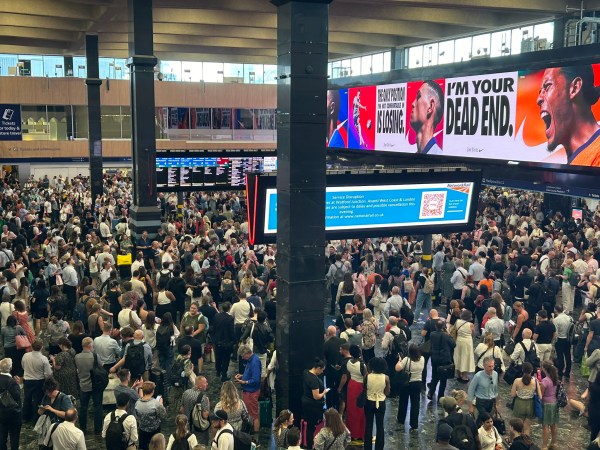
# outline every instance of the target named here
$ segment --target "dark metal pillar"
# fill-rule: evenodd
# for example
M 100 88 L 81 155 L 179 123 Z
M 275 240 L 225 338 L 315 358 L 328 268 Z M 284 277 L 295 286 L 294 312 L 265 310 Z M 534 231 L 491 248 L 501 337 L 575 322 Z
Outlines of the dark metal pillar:
M 423 235 L 422 262 L 423 267 L 432 268 L 432 235 L 430 234 Z
M 97 197 L 103 193 L 103 173 L 102 150 L 101 116 L 100 93 L 100 88 L 102 81 L 99 77 L 99 68 L 98 35 L 86 35 L 85 41 L 86 49 L 87 77 L 85 81 L 87 88 L 88 111 L 89 143 L 89 158 L 90 180 L 92 202 L 94 207 Z
M 330 0 L 295 1 L 271 0 L 278 8 L 278 111 L 277 115 L 278 171 L 277 181 L 278 203 L 277 263 L 278 267 L 277 356 L 279 365 L 277 393 L 277 410 L 288 408 L 295 412 L 301 411 L 302 375 L 304 370 L 310 368 L 315 357 L 322 355 L 324 321 L 323 293 L 325 289 L 324 272 L 326 157 L 325 139 L 328 44 L 328 16 Z
M 130 69 L 131 109 L 132 133 L 132 152 L 133 204 L 130 211 L 132 222 L 132 231 L 135 236 L 140 235 L 145 229 L 151 237 L 155 235 L 161 223 L 160 210 L 157 205 L 157 195 L 155 161 L 156 157 L 155 122 L 154 69 L 158 59 L 153 55 L 153 31 L 152 0 L 129 0 L 128 5 L 130 26 L 129 37 L 129 47 L 130 57 L 127 63 Z

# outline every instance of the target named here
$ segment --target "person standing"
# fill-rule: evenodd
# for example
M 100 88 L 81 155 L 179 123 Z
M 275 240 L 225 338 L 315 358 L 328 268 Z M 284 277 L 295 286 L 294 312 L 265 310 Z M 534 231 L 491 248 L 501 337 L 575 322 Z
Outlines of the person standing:
M 228 422 L 228 416 L 226 412 L 222 410 L 218 410 L 210 416 L 212 427 L 216 432 L 213 440 L 211 444 L 211 450 L 234 450 L 234 445 L 233 428 Z
M 313 438 L 316 426 L 323 420 L 323 413 L 324 399 L 330 388 L 325 389 L 321 377 L 324 371 L 324 362 L 316 357 L 312 368 L 304 372 L 303 379 L 303 395 L 301 400 L 302 404 L 302 417 L 306 422 L 306 448 L 313 449 Z
M 116 407 L 115 411 L 109 413 L 105 416 L 103 424 L 102 435 L 103 440 L 107 438 L 107 433 L 108 428 L 111 423 L 117 421 L 122 423 L 123 429 L 122 441 L 127 441 L 127 449 L 131 450 L 131 447 L 137 447 L 138 439 L 137 421 L 134 415 L 130 414 L 128 411 L 130 404 L 130 397 L 124 393 L 119 393 L 115 395 L 116 403 Z M 114 442 L 111 442 L 107 439 L 106 444 L 107 449 L 113 449 Z
M 224 302 L 221 306 L 221 312 L 215 315 L 214 319 L 214 325 L 211 331 L 211 337 L 215 347 L 215 370 L 220 377 L 222 382 L 229 380 L 228 373 L 229 363 L 236 340 L 235 337 L 234 318 L 229 313 L 232 305 L 228 302 Z
M 68 307 L 68 311 L 73 311 L 75 307 L 77 300 L 77 288 L 79 285 L 79 279 L 76 270 L 74 266 L 74 262 L 73 258 L 67 258 L 65 266 L 63 269 L 63 291 L 67 297 Z
M 361 355 L 360 347 L 356 345 L 351 345 L 349 351 L 352 358 L 346 362 L 345 370 L 348 377 L 348 383 L 346 403 L 346 424 L 353 440 L 363 441 L 365 429 L 365 413 L 363 408 L 357 406 L 357 398 L 363 392 L 364 386 L 364 379 L 367 374 L 366 366 L 362 360 Z
M 22 427 L 21 400 L 21 390 L 17 382 L 18 378 L 11 377 L 12 361 L 10 358 L 5 358 L 0 361 L 0 392 L 7 392 L 14 405 L 4 405 L 0 406 L 0 449 L 4 450 L 8 449 L 7 441 L 10 437 L 11 450 L 18 450 L 19 448 L 21 425 Z
M 439 388 L 438 397 L 444 397 L 447 381 L 446 376 L 440 376 L 439 368 L 453 363 L 453 353 L 456 344 L 446 330 L 446 323 L 442 320 L 437 320 L 435 324 L 435 331 L 432 332 L 430 337 L 431 345 L 431 350 L 432 376 L 427 397 L 429 400 L 433 400 L 437 387 L 439 381 Z
M 556 305 L 554 309 L 555 315 L 553 323 L 556 328 L 557 338 L 555 345 L 557 355 L 556 362 L 556 368 L 558 372 L 558 376 L 559 382 L 563 380 L 568 383 L 570 378 L 572 360 L 571 359 L 571 343 L 569 339 L 569 330 L 573 320 L 570 316 L 564 313 L 562 305 Z
M 418 418 L 420 406 L 420 396 L 422 381 L 422 373 L 425 361 L 419 349 L 416 345 L 412 344 L 409 347 L 408 355 L 398 361 L 395 367 L 396 372 L 407 371 L 410 375 L 408 386 L 400 387 L 399 406 L 397 416 L 397 420 L 402 426 L 404 424 L 408 410 L 408 402 L 410 398 L 410 424 L 411 430 L 418 430 Z
M 80 427 L 85 433 L 87 428 L 88 408 L 91 399 L 94 404 L 94 433 L 99 435 L 102 431 L 102 411 L 103 390 L 99 389 L 94 389 L 92 381 L 91 372 L 94 367 L 94 358 L 98 365 L 102 365 L 98 357 L 94 352 L 93 341 L 91 337 L 85 337 L 82 342 L 83 351 L 75 356 L 75 362 L 77 369 L 79 379 L 81 407 Z
M 538 319 L 538 324 L 533 335 L 533 340 L 536 344 L 537 350 L 537 354 L 541 362 L 550 360 L 553 346 L 551 343 L 557 341 L 557 333 L 555 325 L 548 320 L 548 312 L 544 310 L 540 310 L 537 315 Z
M 557 388 L 559 383 L 557 369 L 549 360 L 542 363 L 542 369 L 545 376 L 540 383 L 540 387 L 542 394 L 541 398 L 543 406 L 543 417 L 542 421 L 543 429 L 542 435 L 543 439 L 542 449 L 550 447 L 555 448 L 557 444 L 557 437 L 559 414 L 557 403 Z M 549 437 L 550 433 L 552 437 L 550 445 L 548 445 Z
M 183 393 L 181 412 L 187 418 L 193 418 L 192 414 L 197 405 L 199 405 L 200 413 L 204 419 L 208 420 L 210 412 L 211 406 L 209 397 L 206 393 L 208 386 L 208 382 L 205 376 L 200 375 L 195 378 L 194 386 Z M 198 438 L 197 443 L 206 446 L 209 444 L 210 436 L 210 426 L 204 430 L 195 426 L 193 419 L 189 423 L 189 428 L 191 432 L 196 434 Z
M 350 433 L 344 424 L 341 416 L 336 409 L 329 408 L 325 413 L 325 425 L 314 438 L 314 450 L 343 450 L 350 444 Z
M 136 402 L 135 409 L 135 415 L 138 421 L 139 437 L 139 450 L 148 450 L 150 441 L 155 434 L 160 433 L 161 427 L 161 422 L 166 416 L 166 410 L 163 404 L 163 397 L 154 398 L 155 383 L 148 381 L 142 384 L 142 397 Z
M 43 392 L 44 381 L 52 375 L 52 370 L 48 358 L 41 353 L 43 346 L 43 342 L 39 339 L 34 339 L 32 346 L 32 352 L 27 353 L 23 356 L 22 365 L 24 370 L 23 383 L 23 420 L 27 422 L 34 420 L 33 412 L 41 402 L 44 393 Z
M 83 431 L 77 428 L 75 424 L 79 415 L 75 408 L 71 407 L 65 413 L 65 420 L 57 426 L 52 433 L 49 433 L 46 439 L 47 446 L 51 446 L 55 450 L 86 450 L 85 436 Z
M 471 403 L 469 407 L 470 414 L 473 414 L 476 407 L 479 415 L 483 413 L 491 413 L 498 396 L 498 373 L 494 371 L 495 362 L 493 357 L 489 356 L 484 358 L 483 363 L 484 370 L 477 372 L 471 381 L 468 388 L 468 399 Z
M 387 364 L 384 358 L 376 357 L 370 360 L 368 364 L 368 374 L 365 379 L 366 401 L 364 409 L 365 417 L 364 450 L 372 450 L 373 446 L 372 435 L 373 437 L 373 423 L 375 420 L 376 428 L 376 437 L 375 450 L 383 450 L 385 440 L 384 419 L 386 407 L 386 398 L 389 396 L 391 387 L 390 380 L 387 374 Z
M 243 374 L 237 374 L 235 377 L 236 382 L 240 384 L 242 388 L 242 398 L 253 421 L 253 430 L 255 435 L 258 435 L 260 423 L 259 418 L 258 399 L 260 394 L 261 376 L 261 362 L 257 355 L 253 353 L 252 349 L 245 345 L 241 345 L 238 352 L 242 359 L 246 361 L 246 366 Z
M 465 383 L 469 382 L 468 374 L 475 371 L 473 344 L 474 325 L 471 323 L 472 317 L 471 311 L 464 309 L 461 313 L 460 318 L 456 321 L 454 325 L 457 335 L 456 344 L 456 348 L 454 352 L 454 362 L 459 381 Z
M 116 363 L 121 351 L 121 348 L 117 341 L 111 337 L 112 327 L 111 323 L 103 323 L 103 334 L 95 338 L 93 342 L 93 347 L 101 365 L 108 371 Z

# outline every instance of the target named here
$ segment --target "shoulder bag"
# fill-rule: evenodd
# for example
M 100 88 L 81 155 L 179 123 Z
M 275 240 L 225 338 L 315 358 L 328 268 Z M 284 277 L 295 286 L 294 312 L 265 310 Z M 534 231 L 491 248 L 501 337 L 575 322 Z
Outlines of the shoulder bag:
M 534 378 L 536 384 L 533 398 L 534 404 L 534 411 L 537 418 L 541 419 L 543 416 L 543 407 L 541 399 L 539 395 L 538 394 L 538 383 L 537 379 Z

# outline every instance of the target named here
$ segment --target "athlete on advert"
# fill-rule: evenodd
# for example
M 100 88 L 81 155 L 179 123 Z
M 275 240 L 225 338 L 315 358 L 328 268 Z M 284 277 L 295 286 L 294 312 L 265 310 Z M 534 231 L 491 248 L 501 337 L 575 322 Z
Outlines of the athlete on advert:
M 360 103 L 360 97 L 362 91 L 358 90 L 353 100 L 353 116 L 354 124 L 357 130 L 359 138 L 359 145 L 364 147 L 365 143 L 362 134 L 362 129 L 360 121 L 360 109 L 367 110 L 366 106 L 365 106 Z
M 577 66 L 545 69 L 544 75 L 537 100 L 541 118 L 544 122 L 548 141 L 548 151 L 553 152 L 560 144 L 564 147 L 569 165 L 600 166 L 600 128 L 591 109 L 600 97 L 598 87 L 594 86 L 594 73 L 591 65 Z
M 416 133 L 417 152 L 423 154 L 442 154 L 442 150 L 437 143 L 434 134 L 436 127 L 442 121 L 444 106 L 444 96 L 441 87 L 435 81 L 429 80 L 423 82 L 411 106 L 410 125 Z

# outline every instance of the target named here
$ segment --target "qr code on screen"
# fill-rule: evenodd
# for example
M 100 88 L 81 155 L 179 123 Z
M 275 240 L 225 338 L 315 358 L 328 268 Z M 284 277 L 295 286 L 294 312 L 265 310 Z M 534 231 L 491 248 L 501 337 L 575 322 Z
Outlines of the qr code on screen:
M 431 191 L 422 193 L 419 219 L 436 219 L 444 217 L 445 206 L 447 193 L 444 191 Z

